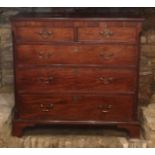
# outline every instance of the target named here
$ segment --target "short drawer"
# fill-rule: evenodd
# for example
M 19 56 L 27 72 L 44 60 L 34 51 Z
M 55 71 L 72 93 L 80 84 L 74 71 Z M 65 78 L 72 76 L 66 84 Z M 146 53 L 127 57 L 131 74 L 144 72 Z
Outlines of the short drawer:
M 20 92 L 30 92 L 34 93 L 41 92 L 39 93 L 48 92 L 78 92 L 76 91 L 85 92 L 110 92 L 108 93 L 117 92 L 115 93 L 124 92 L 134 92 L 136 88 L 135 88 L 137 76 L 136 71 L 131 69 L 115 69 L 93 68 L 86 68 L 88 67 L 83 68 L 57 67 L 50 68 L 46 67 L 48 68 L 34 68 L 28 69 L 24 68 L 24 69 L 17 70 L 16 75 L 17 90 Z
M 136 46 L 128 45 L 127 45 L 105 44 L 103 45 L 58 45 L 60 46 L 54 45 L 20 45 L 16 46 L 17 56 L 17 61 L 18 65 L 37 65 L 58 64 L 72 64 L 76 65 L 80 64 L 89 65 L 87 64 L 102 65 L 136 65 L 137 55 L 137 50 Z
M 110 26 L 106 28 L 104 27 L 99 27 L 93 28 L 89 27 L 85 28 L 79 28 L 78 35 L 79 42 L 80 41 L 88 41 L 105 42 L 136 42 L 137 36 L 136 27 L 120 27 Z
M 22 42 L 22 41 L 29 42 L 47 42 L 56 41 L 54 42 L 61 41 L 73 41 L 74 36 L 73 29 L 71 28 L 61 28 L 47 27 L 43 28 L 45 27 L 16 27 L 16 31 L 15 36 L 16 36 L 16 40 Z
M 77 69 L 76 82 L 76 88 L 78 91 L 87 92 L 103 92 L 110 93 L 135 92 L 136 79 L 136 71 L 131 69 L 114 69 L 96 68 L 92 68 L 86 69 L 88 68 L 84 68 L 82 69 Z
M 75 96 L 67 95 L 64 96 L 60 95 L 35 95 L 33 96 L 29 95 L 25 95 L 19 96 L 18 101 L 20 103 L 18 107 L 19 112 L 18 113 L 19 118 L 24 119 L 31 119 L 31 120 L 35 119 L 58 120 L 68 120 L 77 121 L 75 120 L 82 121 L 88 120 L 105 121 L 129 121 L 133 119 L 133 112 L 134 98 L 133 96 L 125 95 L 124 96 L 118 95 L 100 96 L 102 95 L 92 95 L 88 94 L 90 95 L 73 95 Z
M 73 90 L 76 82 L 75 81 L 75 76 L 73 72 L 73 69 L 65 68 L 51 68 L 47 67 L 48 68 L 26 68 L 18 70 L 17 70 L 16 74 L 16 78 L 17 90 L 20 92 L 30 92 L 34 93 L 43 92 L 54 92 L 68 91 Z

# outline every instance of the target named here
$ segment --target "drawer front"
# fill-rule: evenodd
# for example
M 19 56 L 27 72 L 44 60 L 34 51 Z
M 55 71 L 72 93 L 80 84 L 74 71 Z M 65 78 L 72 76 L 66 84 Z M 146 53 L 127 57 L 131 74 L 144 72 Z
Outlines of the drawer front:
M 64 96 L 60 95 L 52 95 L 50 96 L 46 95 L 32 96 L 26 95 L 22 95 L 24 96 L 20 96 L 18 102 L 20 103 L 18 106 L 19 112 L 18 114 L 19 118 L 26 119 L 33 119 L 66 120 L 72 120 L 72 121 L 76 120 L 81 121 L 87 120 L 120 121 L 129 121 L 134 118 L 133 117 L 133 110 L 132 112 L 134 100 L 132 96 L 118 96 L 114 95 L 106 96 L 102 96 L 84 95 L 86 96 L 80 95 L 76 95 L 72 96 L 68 95 Z
M 107 28 L 102 27 L 92 28 L 79 28 L 79 32 L 78 33 L 79 37 L 79 41 L 97 41 L 102 42 L 107 41 L 111 42 L 115 41 L 120 42 L 135 42 L 137 37 L 136 38 L 137 34 L 136 29 L 135 27 L 119 27 L 111 26 L 110 28 L 110 26 Z
M 31 42 L 31 41 L 34 42 L 39 42 L 62 41 L 73 41 L 74 36 L 73 29 L 71 28 L 59 28 L 45 27 L 47 28 L 39 27 L 16 27 L 16 31 L 15 36 L 17 41 L 22 41 L 20 42 L 24 41 Z
M 136 75 L 136 71 L 132 70 L 118 69 L 104 69 L 100 68 L 92 69 L 82 68 L 84 69 L 77 69 L 77 79 L 76 86 L 77 90 L 82 91 L 93 91 L 98 92 L 96 91 L 107 92 L 130 92 L 135 91 Z
M 19 45 L 16 47 L 17 51 L 17 63 L 20 64 L 35 65 L 56 64 L 86 64 L 107 65 L 134 65 L 136 64 L 137 52 L 136 46 L 126 45 L 106 44 L 108 45 L 76 45 L 72 46 L 64 45 L 59 46 L 55 45 Z
M 98 92 L 96 91 L 103 92 L 130 92 L 135 91 L 136 77 L 136 71 L 132 70 L 119 69 L 115 69 L 91 68 L 66 68 L 56 67 L 54 68 L 41 68 L 29 69 L 17 70 L 17 76 L 16 74 L 17 83 L 17 87 L 19 92 L 30 92 L 34 93 L 41 92 L 39 93 L 46 92 L 68 92 L 72 91 L 91 92 Z
M 75 85 L 75 77 L 73 73 L 73 69 L 63 68 L 50 68 L 52 69 L 46 68 L 37 68 L 33 69 L 28 69 L 18 70 L 16 75 L 16 79 L 17 89 L 19 92 L 28 92 L 37 93 L 41 93 L 60 91 L 66 91 L 73 90 L 73 86 Z

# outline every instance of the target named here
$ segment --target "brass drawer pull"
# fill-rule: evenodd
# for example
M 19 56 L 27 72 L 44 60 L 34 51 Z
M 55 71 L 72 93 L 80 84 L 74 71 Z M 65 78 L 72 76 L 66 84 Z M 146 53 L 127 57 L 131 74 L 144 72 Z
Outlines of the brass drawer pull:
M 100 77 L 99 80 L 102 81 L 103 84 L 110 84 L 116 79 L 113 77 Z
M 104 59 L 107 60 L 109 60 L 113 58 L 114 57 L 114 53 L 109 53 L 107 54 L 103 52 L 100 52 L 99 56 Z
M 54 78 L 53 77 L 49 77 L 45 78 L 46 77 L 42 77 L 38 79 L 40 80 L 39 81 L 46 84 L 50 84 L 53 80 Z
M 108 113 L 110 111 L 106 110 L 103 110 L 100 112 L 104 113 Z
M 97 108 L 102 109 L 106 109 L 107 110 L 108 109 L 112 109 L 112 105 L 111 104 L 103 105 L 102 104 L 97 106 L 99 107 Z
M 38 34 L 41 38 L 46 39 L 51 36 L 54 35 L 52 34 L 54 33 L 49 31 L 45 29 L 39 32 L 38 33 Z
M 52 52 L 39 52 L 38 55 L 39 58 L 42 59 L 48 59 L 51 55 L 52 57 Z
M 41 111 L 44 112 L 49 112 L 52 108 L 53 110 L 54 105 L 53 104 L 49 104 L 45 105 L 44 104 L 40 104 Z
M 45 107 L 49 109 L 51 109 L 55 106 L 51 103 L 49 104 L 48 104 L 45 106 L 44 104 L 40 104 L 40 107 L 43 108 Z
M 107 29 L 103 30 L 105 31 L 99 32 L 99 33 L 101 36 L 109 38 L 109 37 L 113 36 L 113 32 Z
M 42 112 L 49 112 L 49 110 L 47 109 L 42 109 Z
M 108 105 L 99 105 L 98 108 L 102 110 L 101 111 L 102 113 L 106 113 L 110 112 L 111 108 L 112 110 L 112 105 L 110 104 L 106 104 Z

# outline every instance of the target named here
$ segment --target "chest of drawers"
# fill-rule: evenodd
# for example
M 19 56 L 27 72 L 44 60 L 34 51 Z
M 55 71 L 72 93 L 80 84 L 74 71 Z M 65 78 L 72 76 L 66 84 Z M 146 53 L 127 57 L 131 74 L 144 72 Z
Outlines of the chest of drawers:
M 15 98 L 16 102 L 14 112 L 12 134 L 16 136 L 22 136 L 23 129 L 30 126 L 51 124 L 52 125 L 98 125 L 103 126 L 107 125 L 116 127 L 128 131 L 130 137 L 138 137 L 140 132 L 140 127 L 137 116 L 138 98 L 137 100 L 138 88 L 139 54 L 139 37 L 141 30 L 142 18 L 118 18 L 92 17 L 85 17 L 71 16 L 61 17 L 41 15 L 41 16 L 20 15 L 12 18 L 12 26 L 14 50 L 15 92 Z

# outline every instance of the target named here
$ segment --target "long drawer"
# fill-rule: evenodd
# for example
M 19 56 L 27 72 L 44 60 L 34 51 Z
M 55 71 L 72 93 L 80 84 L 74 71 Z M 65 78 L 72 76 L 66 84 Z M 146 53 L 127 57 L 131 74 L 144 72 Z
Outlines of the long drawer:
M 89 68 L 85 67 L 85 68 L 55 67 L 51 68 L 48 67 L 44 68 L 28 68 L 20 69 L 16 70 L 16 77 L 17 91 L 22 92 L 40 93 L 47 92 L 68 92 L 72 91 L 91 92 L 118 92 L 116 93 L 123 92 L 133 92 L 135 91 L 135 87 L 137 76 L 136 71 L 131 69 L 116 69 L 94 68 Z
M 37 65 L 58 64 L 76 64 L 74 65 L 82 64 L 86 65 L 86 64 L 107 65 L 136 65 L 137 51 L 137 50 L 136 46 L 130 45 L 105 44 L 101 45 L 51 45 L 19 45 L 16 47 L 17 53 L 17 61 L 18 65 Z
M 23 95 L 18 97 L 18 102 L 21 104 L 18 104 L 18 117 L 22 119 L 29 119 L 33 120 L 36 119 L 57 120 L 61 121 L 62 120 L 72 120 L 72 121 L 76 120 L 81 121 L 88 120 L 119 121 L 130 121 L 133 117 L 133 111 L 134 97 L 129 95 L 123 95 L 125 96 L 117 95 L 102 96 L 98 95 L 99 96 L 93 95 L 76 95 L 72 96 L 68 95 L 38 95 L 40 96 L 34 95 Z

